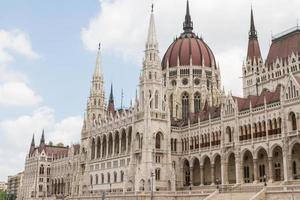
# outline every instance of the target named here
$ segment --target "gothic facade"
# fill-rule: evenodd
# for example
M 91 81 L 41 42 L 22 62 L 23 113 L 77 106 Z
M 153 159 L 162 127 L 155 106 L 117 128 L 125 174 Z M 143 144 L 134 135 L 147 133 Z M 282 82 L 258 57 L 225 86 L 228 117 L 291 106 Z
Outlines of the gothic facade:
M 32 191 L 46 192 L 50 196 L 61 194 L 75 197 L 106 192 L 116 192 L 169 191 L 200 189 L 206 185 L 257 184 L 265 182 L 274 183 L 291 183 L 300 177 L 300 146 L 299 131 L 300 95 L 300 29 L 297 27 L 273 38 L 266 61 L 262 58 L 252 9 L 251 16 L 247 55 L 245 62 L 241 68 L 243 75 L 243 96 L 239 97 L 225 92 L 221 87 L 221 79 L 220 68 L 210 47 L 193 30 L 193 24 L 187 2 L 183 31 L 170 45 L 161 60 L 159 54 L 159 46 L 157 41 L 153 9 L 151 13 L 138 90 L 133 107 L 115 110 L 112 91 L 107 105 L 105 105 L 103 76 L 101 70 L 100 47 L 97 56 L 95 70 L 81 134 L 80 147 L 62 148 L 65 155 L 60 162 L 54 159 L 61 152 L 47 150 L 48 146 L 41 142 L 39 147 L 32 146 L 26 160 L 24 176 L 24 196 L 32 195 Z M 39 188 L 42 183 L 38 182 L 38 171 L 43 155 L 47 157 L 43 166 L 52 166 L 48 183 L 43 182 L 46 187 Z M 64 173 L 54 169 L 61 162 L 71 163 Z M 31 166 L 36 166 L 29 176 Z

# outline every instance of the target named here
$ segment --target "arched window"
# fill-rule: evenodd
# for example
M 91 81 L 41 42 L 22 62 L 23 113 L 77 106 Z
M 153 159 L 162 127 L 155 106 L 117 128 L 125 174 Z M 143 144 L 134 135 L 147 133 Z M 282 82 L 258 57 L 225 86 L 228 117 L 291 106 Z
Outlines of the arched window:
M 228 142 L 232 142 L 232 138 L 231 129 L 229 126 L 226 128 L 226 132 L 228 137 Z
M 104 135 L 102 141 L 102 157 L 105 157 L 106 156 L 106 152 L 107 144 L 106 135 Z
M 194 98 L 194 111 L 195 113 L 200 112 L 201 104 L 200 106 L 201 101 L 201 97 L 199 93 L 197 93 L 199 92 L 195 93 Z
M 114 181 L 116 184 L 117 180 L 117 172 L 114 172 Z
M 122 183 L 124 180 L 124 173 L 125 172 L 121 171 L 121 175 L 120 180 Z
M 290 118 L 292 130 L 296 130 L 297 128 L 297 122 L 296 117 L 294 112 L 292 112 L 288 115 L 290 115 Z
M 94 176 L 90 175 L 90 185 L 93 185 L 93 177 Z
M 44 173 L 44 167 L 43 163 L 40 167 L 39 174 L 43 175 Z
M 91 150 L 91 159 L 94 159 L 95 157 L 95 140 L 93 137 L 92 141 Z
M 158 109 L 158 98 L 159 94 L 158 96 L 158 91 L 156 91 L 155 94 L 155 109 Z
M 189 114 L 189 96 L 187 92 L 185 92 L 184 94 L 183 92 L 182 99 L 182 117 L 183 119 L 187 119 Z
M 169 102 L 170 108 L 170 114 L 172 118 L 173 116 L 173 94 L 171 94 L 170 97 L 169 101 L 170 103 Z
M 103 185 L 104 181 L 104 174 L 101 174 L 101 182 Z
M 97 185 L 98 183 L 98 175 L 97 173 L 95 177 L 96 181 L 95 179 Z
M 161 141 L 162 137 L 160 132 L 156 134 L 156 136 L 155 145 L 156 149 L 160 149 L 161 147 Z
M 110 183 L 110 173 L 107 173 L 107 183 Z
M 101 146 L 100 137 L 97 137 L 97 153 L 96 151 L 97 156 L 95 157 L 100 158 L 100 154 Z

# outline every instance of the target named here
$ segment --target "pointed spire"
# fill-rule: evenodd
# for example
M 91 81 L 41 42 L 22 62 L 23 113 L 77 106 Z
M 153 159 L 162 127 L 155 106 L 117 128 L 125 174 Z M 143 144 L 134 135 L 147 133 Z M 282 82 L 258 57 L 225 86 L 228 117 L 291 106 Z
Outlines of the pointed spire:
M 250 24 L 249 39 L 257 38 L 257 32 L 255 28 L 254 20 L 253 11 L 253 10 L 251 6 L 251 15 Z
M 96 77 L 101 77 L 101 65 L 100 67 L 101 63 L 101 59 L 100 61 L 101 53 L 101 43 L 99 43 L 98 50 L 97 54 L 96 63 L 95 69 L 93 77 L 95 78 Z
M 157 48 L 157 44 L 158 42 L 157 41 L 156 32 L 154 16 L 153 9 L 153 3 L 152 5 L 151 10 L 150 23 L 149 21 L 148 35 L 146 45 L 147 49 L 148 48 L 152 46 L 153 48 L 156 45 Z
M 183 25 L 183 29 L 185 33 L 189 33 L 193 31 L 193 23 L 191 19 L 189 5 L 189 0 L 187 0 L 186 9 L 185 21 L 184 21 Z
M 45 144 L 45 138 L 44 133 L 44 129 L 43 129 L 41 138 L 40 142 L 40 146 L 42 144 Z
M 113 92 L 113 85 L 111 82 L 111 89 L 109 98 L 109 102 L 113 102 L 114 101 Z
M 113 85 L 111 82 L 111 89 L 109 98 L 108 107 L 108 111 L 109 113 L 113 113 L 115 111 L 114 104 L 113 89 Z
M 31 143 L 31 146 L 34 147 L 35 145 L 34 133 L 33 135 Z
M 258 59 L 261 59 L 261 54 L 259 44 L 257 37 L 257 32 L 255 28 L 253 13 L 253 10 L 251 6 L 251 13 L 249 37 L 248 46 L 247 57 L 247 61 L 251 60 L 251 65 L 255 64 L 253 63 L 258 63 Z

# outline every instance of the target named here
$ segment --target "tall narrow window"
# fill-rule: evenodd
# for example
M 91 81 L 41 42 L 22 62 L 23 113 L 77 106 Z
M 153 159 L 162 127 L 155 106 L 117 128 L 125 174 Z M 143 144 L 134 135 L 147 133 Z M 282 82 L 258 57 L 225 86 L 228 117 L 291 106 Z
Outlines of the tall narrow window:
M 95 157 L 95 140 L 93 137 L 92 141 L 91 150 L 91 159 L 94 159 Z
M 40 167 L 40 173 L 39 174 L 43 175 L 44 173 L 44 166 L 43 163 Z
M 292 130 L 296 130 L 297 128 L 297 122 L 296 117 L 294 112 L 291 112 L 290 115 L 290 119 L 292 127 Z
M 155 145 L 156 149 L 160 149 L 161 147 L 161 135 L 162 134 L 158 133 L 156 135 L 156 140 Z
M 196 113 L 200 112 L 200 110 L 201 106 L 200 108 L 201 97 L 199 93 L 195 93 L 194 98 L 194 112 Z
M 182 98 L 182 117 L 183 119 L 187 119 L 189 114 L 189 97 L 188 93 L 184 92 L 186 93 L 183 93 Z
M 155 94 L 155 109 L 158 109 L 158 91 L 156 91 Z
M 160 180 L 160 169 L 156 169 L 155 172 L 155 178 L 156 180 Z
M 170 104 L 170 114 L 172 118 L 173 116 L 173 94 L 171 94 L 170 97 L 169 102 L 170 100 L 169 106 Z

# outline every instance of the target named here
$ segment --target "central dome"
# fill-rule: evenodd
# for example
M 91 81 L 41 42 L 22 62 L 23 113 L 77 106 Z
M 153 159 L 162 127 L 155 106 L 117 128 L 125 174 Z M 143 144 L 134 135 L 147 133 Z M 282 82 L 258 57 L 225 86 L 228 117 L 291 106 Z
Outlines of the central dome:
M 183 24 L 183 28 L 184 32 L 180 36 L 180 37 L 175 39 L 174 41 L 169 47 L 164 56 L 162 60 L 162 68 L 163 70 L 167 68 L 167 66 L 170 68 L 180 66 L 199 66 L 214 67 L 216 66 L 215 61 L 214 54 L 205 42 L 194 33 L 193 32 L 193 22 L 191 21 L 191 17 L 189 11 L 189 6 L 187 2 L 187 4 L 185 20 Z
M 162 63 L 162 67 L 163 71 L 168 65 L 170 69 L 172 67 L 183 66 L 187 66 L 191 65 L 194 66 L 198 66 L 215 67 L 215 59 L 213 54 L 211 50 L 205 42 L 200 38 L 193 33 L 183 33 L 180 37 L 175 40 L 169 47 L 163 58 Z

